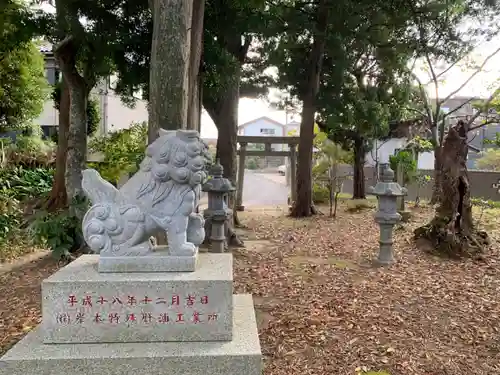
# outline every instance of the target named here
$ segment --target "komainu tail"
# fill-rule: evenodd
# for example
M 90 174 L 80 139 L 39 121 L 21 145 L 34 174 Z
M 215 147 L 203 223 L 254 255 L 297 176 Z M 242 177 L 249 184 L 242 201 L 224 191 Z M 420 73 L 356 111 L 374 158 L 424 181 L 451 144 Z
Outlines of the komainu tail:
M 93 205 L 98 204 L 103 202 L 112 203 L 116 203 L 119 199 L 120 194 L 118 190 L 110 183 L 102 178 L 96 170 L 92 169 L 87 169 L 82 172 L 82 187 L 87 197 L 89 198 Z

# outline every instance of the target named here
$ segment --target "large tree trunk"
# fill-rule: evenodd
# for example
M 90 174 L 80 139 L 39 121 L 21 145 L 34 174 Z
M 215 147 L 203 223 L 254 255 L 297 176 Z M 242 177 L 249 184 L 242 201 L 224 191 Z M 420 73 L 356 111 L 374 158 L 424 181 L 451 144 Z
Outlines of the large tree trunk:
M 68 86 L 63 73 L 61 84 L 61 90 L 59 106 L 59 114 L 58 137 L 54 179 L 49 199 L 46 204 L 47 210 L 51 212 L 61 209 L 67 206 L 67 195 L 65 181 L 66 161 L 68 146 L 68 135 L 70 119 L 70 98 Z
M 460 120 L 455 126 L 451 128 L 446 136 L 442 147 L 441 162 L 441 191 L 447 193 L 440 196 L 440 202 L 433 220 L 427 225 L 416 229 L 415 234 L 416 238 L 424 238 L 431 241 L 433 250 L 451 257 L 458 257 L 476 255 L 483 251 L 488 242 L 488 237 L 486 233 L 475 228 L 472 216 L 472 206 L 470 198 L 470 187 L 466 164 L 468 148 L 467 143 L 467 124 Z
M 76 66 L 76 58 L 79 46 L 73 37 L 68 36 L 56 47 L 56 55 L 67 84 L 70 97 L 70 116 L 69 127 L 67 135 L 67 151 L 65 176 L 67 197 L 70 202 L 75 198 L 84 196 L 81 184 L 82 178 L 82 172 L 86 165 L 87 147 L 87 115 L 86 111 L 89 92 L 89 86 L 84 79 L 78 72 Z
M 311 182 L 312 174 L 312 154 L 314 134 L 314 119 L 315 111 L 314 98 L 311 96 L 303 101 L 302 119 L 301 123 L 299 144 L 298 149 L 298 161 L 296 181 L 291 181 L 297 184 L 296 192 L 296 201 L 292 203 L 292 208 L 291 215 L 295 217 L 305 217 L 313 215 L 312 204 L 312 186 Z
M 187 127 L 187 118 L 189 87 L 189 76 L 191 27 L 193 7 L 193 0 L 151 0 L 153 19 L 153 29 L 150 70 L 150 81 L 148 137 L 149 144 L 156 139 L 159 128 L 173 130 Z
M 220 91 L 220 96 L 216 98 L 204 94 L 202 103 L 214 122 L 218 130 L 218 137 L 216 158 L 220 159 L 220 162 L 224 169 L 224 177 L 229 178 L 235 186 L 237 182 L 237 141 L 238 119 L 238 111 L 240 91 L 240 71 L 236 71 Z M 245 61 L 248 50 L 252 39 L 249 37 L 242 38 L 242 34 L 232 33 L 230 34 L 221 36 L 220 43 L 235 59 L 242 66 Z M 230 206 L 233 210 L 233 224 L 239 226 L 240 222 L 235 208 L 236 202 L 236 193 L 232 193 L 229 200 Z M 236 245 L 241 245 L 242 243 L 233 232 L 231 237 Z M 242 45 L 242 39 L 244 39 L 244 43 Z
M 353 199 L 366 199 L 365 184 L 364 166 L 365 162 L 365 153 L 364 140 L 361 138 L 356 138 L 354 145 L 354 154 L 353 177 Z
M 73 77 L 68 79 L 70 96 L 70 123 L 67 140 L 66 174 L 65 175 L 68 198 L 71 200 L 77 197 L 84 197 L 82 186 L 82 171 L 86 168 L 87 146 L 87 117 L 86 110 L 88 98 L 88 92 L 84 81 L 78 74 Z
M 223 176 L 229 179 L 235 187 L 237 182 L 237 140 L 238 118 L 239 90 L 239 76 L 237 76 L 225 87 L 224 96 L 219 99 L 216 105 L 207 102 L 206 108 L 218 130 L 218 135 L 216 157 L 224 169 Z M 243 242 L 238 237 L 233 229 L 234 225 L 240 225 L 236 209 L 236 195 L 235 192 L 229 195 L 229 206 L 233 211 L 233 223 L 229 223 L 227 236 L 229 244 L 235 246 L 242 246 Z
M 201 101 L 202 77 L 201 61 L 203 48 L 203 32 L 204 12 L 205 0 L 195 0 L 194 3 L 192 15 L 191 38 L 191 43 L 189 69 L 189 91 L 187 117 L 187 128 L 199 131 L 201 131 L 201 112 L 202 108 Z
M 442 195 L 442 190 L 441 186 L 442 180 L 441 181 L 442 171 L 442 148 L 443 147 L 439 146 L 434 149 L 434 176 L 432 193 L 431 202 L 429 202 L 433 205 L 439 203 Z
M 296 217 L 305 217 L 310 216 L 315 213 L 312 203 L 312 154 L 314 134 L 314 124 L 316 108 L 316 97 L 318 93 L 320 84 L 321 73 L 324 57 L 329 10 L 326 0 L 321 0 L 319 3 L 316 18 L 317 27 L 308 63 L 308 80 L 306 89 L 302 96 L 303 101 L 303 105 L 298 156 L 297 179 L 297 199 L 293 203 L 291 211 L 291 216 Z

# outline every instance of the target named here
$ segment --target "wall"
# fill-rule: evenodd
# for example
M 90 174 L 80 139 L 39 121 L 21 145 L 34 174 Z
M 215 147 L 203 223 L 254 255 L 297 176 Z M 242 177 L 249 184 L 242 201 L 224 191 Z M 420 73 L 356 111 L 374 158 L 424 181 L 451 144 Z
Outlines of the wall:
M 374 143 L 372 151 L 368 152 L 366 156 L 366 165 L 371 166 L 375 166 L 375 159 L 378 159 L 380 163 L 389 162 L 389 156 L 394 155 L 397 149 L 401 149 L 404 148 L 407 142 L 405 138 L 393 138 L 383 141 L 379 140 Z M 434 169 L 434 151 L 422 153 L 418 155 L 418 169 Z
M 500 201 L 500 172 L 482 171 L 475 170 L 473 171 L 468 171 L 468 175 L 471 189 L 471 196 L 477 198 L 482 198 L 488 200 L 496 200 Z M 415 200 L 418 191 L 421 199 L 430 199 L 432 195 L 432 189 L 433 183 L 432 179 L 434 171 L 432 170 L 421 170 L 420 172 L 431 177 L 431 181 L 420 187 L 415 183 L 406 186 L 408 190 L 407 200 Z M 372 167 L 365 167 L 365 187 L 374 186 L 376 182 L 375 175 L 375 169 Z M 352 180 L 349 179 L 344 182 L 343 189 L 344 193 L 352 194 Z M 352 166 L 342 166 L 342 174 L 352 174 Z
M 269 121 L 265 119 L 259 119 L 254 122 L 248 124 L 241 128 L 241 135 L 250 136 L 273 136 L 268 134 L 262 134 L 259 129 L 274 129 L 275 133 L 274 136 L 285 136 L 284 131 L 284 126 L 279 125 L 273 122 Z
M 434 151 L 429 151 L 431 152 L 420 153 L 418 156 L 418 163 L 417 165 L 418 169 L 427 170 L 434 170 L 434 162 L 435 160 L 434 155 Z
M 39 117 L 35 119 L 34 120 L 33 122 L 38 125 L 43 126 L 58 126 L 59 122 L 58 121 L 58 112 L 54 107 L 54 102 L 51 100 L 47 100 L 44 104 L 43 110 Z
M 141 100 L 137 100 L 134 108 L 129 108 L 122 103 L 119 97 L 115 95 L 111 90 L 108 95 L 107 106 L 107 131 L 115 131 L 126 128 L 129 128 L 132 122 L 139 122 L 148 121 L 147 103 Z
M 384 141 L 378 140 L 374 141 L 373 147 L 371 151 L 367 153 L 366 158 L 366 164 L 372 166 L 376 165 L 376 159 L 381 163 L 388 163 L 390 155 L 394 155 L 396 150 L 404 147 L 406 143 L 406 138 L 392 138 Z
M 290 123 L 286 125 L 286 131 L 285 135 L 289 135 L 289 133 L 293 132 L 293 134 L 291 135 L 298 136 L 300 135 L 300 123 Z

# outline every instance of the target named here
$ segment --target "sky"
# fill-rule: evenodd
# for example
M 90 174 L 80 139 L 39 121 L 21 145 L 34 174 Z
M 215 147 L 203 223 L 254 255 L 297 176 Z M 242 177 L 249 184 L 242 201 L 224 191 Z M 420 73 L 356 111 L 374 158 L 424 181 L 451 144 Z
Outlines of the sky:
M 495 83 L 500 77 L 500 52 L 492 58 L 491 58 L 485 66 L 483 71 L 475 76 L 465 87 L 453 96 L 467 96 L 488 97 L 493 91 L 492 87 L 498 87 Z M 284 124 L 287 117 L 289 122 L 294 120 L 300 122 L 300 115 L 290 115 L 286 116 L 285 112 L 276 110 L 267 101 L 258 99 L 241 99 L 239 105 L 239 124 L 264 116 L 269 117 Z M 444 80 L 440 85 L 438 91 L 438 98 L 443 99 L 456 90 L 473 74 L 475 70 L 465 69 L 463 64 L 453 68 L 443 76 Z M 471 58 L 477 66 L 482 64 L 486 57 L 500 47 L 500 36 L 489 42 L 484 44 L 475 49 L 471 55 Z M 202 116 L 201 133 L 202 137 L 207 138 L 217 138 L 217 130 L 213 122 L 205 112 Z M 424 72 L 417 74 L 422 82 L 426 83 L 430 81 L 428 74 Z M 426 88 L 429 96 L 434 98 L 435 97 L 433 84 L 429 84 Z M 447 64 L 444 68 L 448 68 Z

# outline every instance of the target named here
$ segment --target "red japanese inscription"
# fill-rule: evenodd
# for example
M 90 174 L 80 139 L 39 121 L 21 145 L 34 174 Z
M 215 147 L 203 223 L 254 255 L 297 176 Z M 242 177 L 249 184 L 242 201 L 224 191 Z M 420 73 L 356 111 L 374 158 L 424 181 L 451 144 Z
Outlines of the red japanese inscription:
M 135 297 L 133 296 L 128 296 L 127 303 L 127 304 L 133 306 L 131 305 L 136 305 L 137 303 L 137 301 Z
M 123 305 L 123 304 L 120 298 L 116 297 L 114 297 L 112 303 L 113 304 L 117 303 L 121 305 Z
M 142 313 L 141 316 L 141 320 L 142 322 L 147 324 L 151 323 L 153 318 L 151 313 Z
M 101 314 L 97 313 L 96 313 L 93 320 L 96 323 L 102 323 L 103 321 Z
M 97 303 L 102 305 L 108 302 L 109 301 L 105 299 L 105 298 L 101 296 L 97 299 Z
M 211 313 L 213 314 L 208 314 L 207 319 L 208 317 L 208 321 L 216 321 L 218 319 L 218 315 L 215 313 Z
M 167 313 L 161 313 L 158 319 L 159 324 L 160 323 L 167 323 L 171 320 L 170 319 Z
M 108 319 L 110 323 L 114 323 L 118 324 L 119 322 L 120 317 L 118 313 L 111 313 L 108 315 Z
M 80 312 L 76 314 L 76 318 L 75 319 L 77 323 L 82 324 L 84 321 L 84 313 L 83 313 Z
M 67 313 L 56 314 L 56 321 L 60 324 L 70 324 L 71 322 L 71 318 L 69 314 Z
M 208 296 L 202 296 L 200 299 L 201 304 L 208 304 Z
M 135 322 L 137 320 L 135 314 L 131 313 L 128 313 L 126 317 L 126 322 Z
M 199 314 L 201 313 L 195 311 L 193 314 L 193 320 L 192 318 L 194 324 L 202 322 L 201 319 L 201 315 L 203 314 Z
M 71 307 L 72 307 L 78 303 L 78 301 L 75 295 L 70 295 L 68 299 L 68 302 Z
M 165 299 L 166 298 L 162 298 L 160 297 L 156 299 L 156 304 L 165 304 L 167 303 Z
M 174 295 L 173 297 L 172 295 L 172 305 L 179 305 L 180 303 L 180 297 L 178 295 Z
M 176 322 L 181 323 L 179 322 L 184 322 L 184 314 L 182 313 L 177 313 L 177 315 Z
M 140 301 L 144 304 L 148 304 L 152 302 L 152 300 L 147 296 L 146 296 Z
M 186 299 L 186 304 L 188 307 L 192 307 L 194 305 L 195 301 L 195 297 L 190 295 L 188 295 Z
M 93 306 L 92 301 L 92 297 L 87 295 L 87 296 L 84 297 L 82 302 L 83 306 L 87 306 L 91 307 Z

